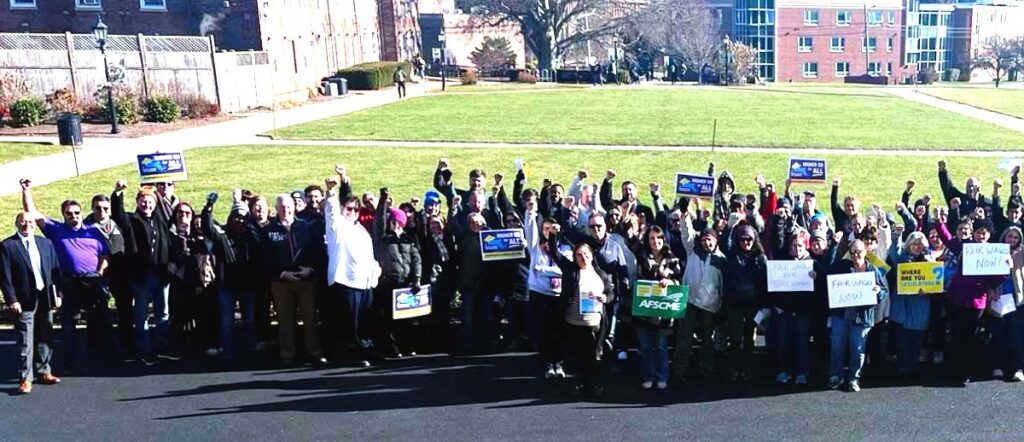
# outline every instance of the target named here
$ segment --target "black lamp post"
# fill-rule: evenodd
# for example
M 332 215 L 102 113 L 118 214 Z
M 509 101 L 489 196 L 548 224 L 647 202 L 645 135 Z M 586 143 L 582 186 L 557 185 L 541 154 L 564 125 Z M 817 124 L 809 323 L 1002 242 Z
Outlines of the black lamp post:
M 103 66 L 107 87 L 107 94 L 108 106 L 110 110 L 111 126 L 111 134 L 119 134 L 120 130 L 118 122 L 117 112 L 114 98 L 113 85 L 111 80 L 109 66 L 106 51 L 106 45 L 108 37 L 108 27 L 103 23 L 101 18 L 98 15 L 98 21 L 93 30 L 96 41 L 103 58 Z
M 438 35 L 438 40 L 441 44 L 441 59 L 440 63 L 441 73 L 440 73 L 442 84 L 442 91 L 446 91 L 446 75 L 445 71 L 446 57 L 446 37 L 443 27 Z
M 730 66 L 730 45 L 731 41 L 727 33 L 723 40 L 723 44 L 725 55 L 725 85 L 728 86 L 730 78 L 729 72 Z

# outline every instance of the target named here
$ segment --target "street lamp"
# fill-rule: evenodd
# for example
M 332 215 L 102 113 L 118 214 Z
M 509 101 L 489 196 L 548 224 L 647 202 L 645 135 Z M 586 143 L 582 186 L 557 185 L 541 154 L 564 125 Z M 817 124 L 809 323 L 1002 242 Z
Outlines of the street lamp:
M 111 80 L 109 66 L 106 51 L 106 45 L 108 38 L 108 27 L 102 21 L 101 17 L 97 14 L 98 21 L 93 30 L 95 39 L 103 58 L 103 66 L 107 87 L 107 96 L 108 106 L 110 110 L 111 126 L 111 134 L 120 134 L 120 129 L 118 123 L 117 111 L 114 99 L 113 85 Z
M 725 66 L 725 85 L 728 87 L 729 83 L 730 55 L 730 38 L 727 33 L 723 40 L 723 45 L 725 53 L 725 58 L 724 62 Z
M 438 40 L 441 44 L 440 74 L 442 83 L 442 91 L 446 91 L 446 75 L 445 71 L 446 55 L 446 37 L 443 27 L 438 35 Z

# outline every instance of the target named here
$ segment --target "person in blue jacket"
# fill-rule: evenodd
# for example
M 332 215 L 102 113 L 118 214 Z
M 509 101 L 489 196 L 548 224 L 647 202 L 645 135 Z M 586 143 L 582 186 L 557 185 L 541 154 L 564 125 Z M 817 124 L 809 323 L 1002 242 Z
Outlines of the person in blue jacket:
M 904 377 L 912 375 L 916 372 L 916 363 L 919 357 L 924 337 L 929 328 L 932 301 L 930 297 L 923 294 L 916 294 L 896 295 L 891 297 L 889 317 L 894 326 L 892 330 L 897 345 L 897 373 Z M 915 262 L 935 262 L 928 252 L 928 241 L 923 232 L 915 231 L 910 233 L 905 243 L 900 247 L 894 243 L 890 255 L 890 261 L 896 268 L 903 264 Z M 894 281 L 899 272 L 890 272 Z

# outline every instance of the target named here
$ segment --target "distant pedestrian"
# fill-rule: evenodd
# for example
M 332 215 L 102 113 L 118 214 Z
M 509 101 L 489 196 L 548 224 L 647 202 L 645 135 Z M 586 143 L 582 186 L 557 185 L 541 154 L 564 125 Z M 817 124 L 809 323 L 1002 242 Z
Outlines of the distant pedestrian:
M 396 86 L 398 90 L 399 98 L 404 98 L 406 95 L 406 86 L 407 76 L 404 69 L 398 68 L 393 75 L 393 79 Z

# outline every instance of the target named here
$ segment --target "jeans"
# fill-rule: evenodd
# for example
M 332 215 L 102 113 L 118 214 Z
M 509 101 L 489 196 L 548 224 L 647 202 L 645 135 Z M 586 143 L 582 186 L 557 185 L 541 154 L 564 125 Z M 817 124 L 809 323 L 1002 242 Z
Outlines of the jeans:
M 232 333 L 235 320 L 234 314 L 236 301 L 239 305 L 243 325 L 241 337 L 244 350 L 252 350 L 255 345 L 255 322 L 254 318 L 255 300 L 255 294 L 251 289 L 243 288 L 234 288 L 222 286 L 218 292 L 219 332 L 220 345 L 226 355 L 234 355 L 234 345 Z
M 81 357 L 76 335 L 76 318 L 82 310 L 86 310 L 88 317 L 88 331 L 90 352 L 95 354 L 104 351 L 108 351 L 112 348 L 111 331 L 111 317 L 109 307 L 110 293 L 103 285 L 100 277 L 76 278 L 67 278 L 60 286 L 64 296 L 61 311 L 62 337 L 65 350 L 65 365 L 69 367 L 76 367 Z
M 151 341 L 148 323 L 149 313 L 149 303 L 153 304 L 156 327 L 155 352 L 165 350 L 169 335 L 169 323 L 170 317 L 168 309 L 169 291 L 169 284 L 162 281 L 159 271 L 155 269 L 148 269 L 144 274 L 140 275 L 133 281 L 131 290 L 134 298 L 134 313 L 136 346 L 140 354 L 146 355 L 154 352 Z
M 582 326 L 566 324 L 565 329 L 569 346 L 572 350 L 572 354 L 579 360 L 580 368 L 579 381 L 585 390 L 599 385 L 601 381 L 600 376 L 602 348 L 601 337 L 603 333 L 601 326 Z
M 491 305 L 492 297 L 482 292 L 467 292 L 461 292 L 462 309 L 461 339 L 463 350 L 470 351 L 482 345 L 489 344 L 495 335 Z
M 330 288 L 330 296 L 338 298 L 338 304 L 341 308 L 340 317 L 336 319 L 340 325 L 343 350 L 352 352 L 355 356 L 361 359 L 367 359 L 369 350 L 372 344 L 368 325 L 368 321 L 374 299 L 372 289 L 356 289 L 339 284 L 332 284 Z
M 641 356 L 640 360 L 641 368 L 641 374 L 643 382 L 667 382 L 669 374 L 668 349 L 668 336 L 654 328 L 640 326 L 635 327 L 637 334 Z
M 865 324 L 858 324 L 837 316 L 831 316 L 829 319 L 831 327 L 831 358 L 830 375 L 844 378 L 848 382 L 859 381 L 865 360 L 865 349 L 867 337 L 872 326 Z M 848 366 L 848 371 L 843 372 Z
M 897 352 L 897 373 L 903 375 L 909 375 L 915 373 L 926 330 L 914 330 L 908 329 L 899 324 L 893 322 L 890 329 L 896 342 Z
M 542 361 L 546 364 L 552 364 L 561 363 L 564 358 L 562 344 L 562 332 L 565 326 L 563 316 L 564 311 L 561 306 L 559 297 L 546 295 L 536 292 L 530 292 L 530 318 L 529 323 L 531 331 L 531 336 L 538 345 Z
M 775 310 L 773 323 L 778 329 L 778 350 L 780 371 L 796 375 L 809 375 L 809 337 L 812 319 L 812 314 L 808 312 L 791 312 Z
M 960 380 L 970 377 L 973 373 L 978 355 L 978 348 L 980 344 L 977 338 L 980 321 L 983 311 L 959 306 L 947 305 L 947 312 L 951 328 L 951 363 L 952 373 Z

